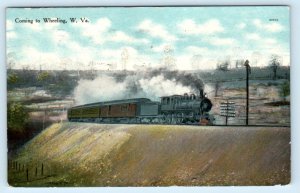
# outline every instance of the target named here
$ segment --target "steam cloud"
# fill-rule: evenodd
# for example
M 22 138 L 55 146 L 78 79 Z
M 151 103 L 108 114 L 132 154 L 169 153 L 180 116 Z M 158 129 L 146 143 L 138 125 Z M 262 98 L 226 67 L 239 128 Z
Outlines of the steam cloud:
M 132 73 L 127 72 L 117 73 L 110 75 L 100 75 L 93 80 L 85 80 L 83 79 L 79 81 L 77 86 L 74 91 L 74 95 L 76 104 L 83 104 L 110 100 L 114 100 L 143 97 L 158 101 L 161 96 L 194 92 L 198 94 L 199 90 L 203 88 L 203 83 L 201 79 L 192 74 L 176 71 L 169 71 L 160 67 L 160 69 L 148 70 L 143 72 L 139 71 Z

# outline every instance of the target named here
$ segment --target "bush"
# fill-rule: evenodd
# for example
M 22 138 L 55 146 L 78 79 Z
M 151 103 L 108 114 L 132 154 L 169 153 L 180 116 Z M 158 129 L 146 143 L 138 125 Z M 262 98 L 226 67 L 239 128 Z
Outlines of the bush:
M 18 82 L 19 80 L 19 76 L 18 78 L 17 74 L 13 73 L 9 74 L 8 75 L 7 80 L 9 84 L 14 84 Z
M 22 104 L 13 102 L 15 103 L 8 103 L 7 109 L 7 113 L 8 129 L 13 131 L 20 132 L 24 132 L 25 125 L 28 119 L 28 113 L 27 113 L 25 108 Z
M 289 81 L 285 81 L 281 86 L 282 93 L 282 97 L 284 98 L 285 101 L 285 97 L 286 97 L 290 95 L 290 85 Z

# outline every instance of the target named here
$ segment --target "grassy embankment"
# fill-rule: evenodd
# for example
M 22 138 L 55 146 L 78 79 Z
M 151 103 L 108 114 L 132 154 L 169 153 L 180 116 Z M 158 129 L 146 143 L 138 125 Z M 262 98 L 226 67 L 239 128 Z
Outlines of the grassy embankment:
M 52 125 L 26 144 L 11 161 L 17 161 L 21 167 L 20 171 L 9 166 L 9 184 L 13 186 L 167 186 L 171 185 L 188 186 L 211 185 L 263 185 L 286 184 L 290 182 L 290 128 L 273 128 L 251 127 L 246 128 L 226 127 L 208 127 L 149 125 L 111 125 L 68 123 Z M 28 168 L 29 180 L 26 179 L 26 168 Z M 43 164 L 43 175 L 41 175 L 41 164 Z M 34 174 L 37 168 L 37 175 Z

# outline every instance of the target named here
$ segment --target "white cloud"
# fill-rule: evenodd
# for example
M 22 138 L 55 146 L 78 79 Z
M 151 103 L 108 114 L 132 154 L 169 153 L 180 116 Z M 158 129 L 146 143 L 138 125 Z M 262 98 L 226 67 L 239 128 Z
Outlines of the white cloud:
M 195 55 L 187 53 L 185 54 L 183 54 L 176 57 L 176 61 L 177 67 L 179 70 L 195 70 L 214 69 L 216 66 L 216 58 L 212 58 L 202 55 L 199 56 L 201 57 L 196 59 L 200 60 L 196 62 L 194 61 L 193 60 L 195 56 Z M 197 55 L 196 57 L 198 57 Z
M 111 32 L 109 31 L 111 27 L 111 22 L 112 21 L 107 18 L 101 18 L 96 21 L 96 23 L 76 23 L 72 24 L 73 26 L 78 27 L 81 29 L 82 35 L 91 39 L 93 43 L 98 44 L 103 44 L 106 42 L 111 42 L 109 41 L 116 42 L 139 43 L 146 43 L 150 42 L 146 39 L 138 39 L 130 36 L 124 32 L 122 31 Z
M 189 46 L 185 48 L 186 51 L 192 54 L 207 54 L 209 51 L 209 49 L 205 47 L 191 46 Z
M 236 40 L 231 38 L 225 38 L 213 37 L 206 40 L 206 41 L 212 45 L 217 46 L 231 46 L 235 44 L 236 44 Z
M 88 64 L 92 61 L 98 60 L 96 53 L 97 53 L 93 47 L 86 47 L 81 45 L 77 42 L 69 40 L 68 42 L 61 47 L 49 52 L 42 51 L 37 48 L 32 46 L 28 47 L 25 46 L 21 48 L 20 55 L 22 59 L 18 61 L 18 65 L 20 68 L 25 65 L 30 65 L 30 69 L 39 69 L 41 64 L 43 69 L 51 69 L 60 70 L 65 68 L 68 69 L 78 69 L 85 70 L 88 68 Z M 80 64 L 81 66 L 76 65 Z
M 165 43 L 163 43 L 157 46 L 154 46 L 152 49 L 153 51 L 158 53 L 162 53 L 166 50 L 169 49 L 173 49 L 174 51 L 174 46 L 171 44 Z
M 42 69 L 48 68 L 50 67 L 54 69 L 58 69 L 57 66 L 57 65 L 59 62 L 59 56 L 53 52 L 44 52 L 40 51 L 34 47 L 28 47 L 26 46 L 22 48 L 21 52 L 22 58 L 22 62 L 29 63 L 31 68 L 35 69 L 39 69 L 40 65 L 42 66 Z
M 289 49 L 284 47 L 277 43 L 276 39 L 268 38 L 264 38 L 266 39 L 261 39 L 257 45 L 256 44 L 255 48 L 251 47 L 247 47 L 247 44 L 244 44 L 238 49 L 241 50 L 238 54 L 238 57 L 234 57 L 234 59 L 243 59 L 243 60 L 247 59 L 250 61 L 250 65 L 253 66 L 267 66 L 271 55 L 274 54 L 278 55 L 278 56 L 283 58 L 283 62 L 282 65 L 287 66 L 285 65 L 289 65 L 290 61 L 289 59 L 290 55 L 289 53 Z
M 96 58 L 96 52 L 94 48 L 92 47 L 80 45 L 77 41 L 73 41 L 71 38 L 71 35 L 67 32 L 63 30 L 57 30 L 53 32 L 52 37 L 53 42 L 58 46 L 63 46 L 61 47 L 57 47 L 56 53 L 54 50 L 58 57 L 60 55 L 65 55 L 67 54 L 69 58 L 73 58 L 71 59 L 76 63 L 80 62 L 81 63 L 85 65 L 89 64 L 88 63 Z M 71 65 L 73 64 L 68 64 Z
M 113 42 L 114 41 L 121 42 L 130 42 L 135 41 L 135 39 L 129 36 L 125 33 L 121 31 L 118 31 L 114 33 L 112 37 Z
M 6 32 L 6 36 L 7 40 L 8 40 L 12 39 L 17 38 L 17 34 L 13 31 L 9 31 L 11 32 Z
M 190 19 L 187 19 L 181 22 L 177 25 L 181 33 L 191 35 L 197 35 L 201 34 L 205 35 L 209 35 L 217 33 L 225 31 L 218 19 L 211 19 L 201 24 L 197 24 L 194 20 Z
M 54 42 L 57 46 L 53 51 L 47 52 L 40 51 L 38 48 L 32 47 L 27 48 L 23 46 L 21 54 L 22 62 L 19 62 L 19 67 L 24 66 L 25 63 L 30 64 L 31 68 L 35 69 L 39 69 L 41 63 L 44 69 L 79 69 L 84 70 L 90 68 L 92 64 L 95 69 L 106 69 L 112 65 L 118 66 L 122 61 L 121 55 L 124 48 L 128 53 L 128 63 L 127 65 L 128 69 L 134 69 L 134 65 L 141 63 L 145 61 L 150 61 L 150 58 L 147 56 L 138 54 L 138 52 L 135 48 L 128 46 L 124 46 L 117 49 L 104 49 L 99 52 L 99 48 L 92 45 L 85 46 L 76 41 L 72 40 L 71 34 L 63 30 L 53 30 L 51 36 L 52 42 Z M 120 31 L 114 33 L 115 35 L 108 36 L 108 38 L 112 38 L 108 41 L 141 42 L 147 41 L 143 39 L 132 39 L 131 37 Z
M 153 37 L 158 38 L 160 38 L 166 41 L 173 41 L 177 40 L 177 38 L 166 30 L 164 26 L 160 24 L 155 23 L 152 21 L 147 19 L 143 21 L 138 25 L 137 29 L 142 32 L 146 33 Z
M 70 40 L 70 36 L 68 32 L 61 30 L 57 30 L 55 31 L 51 34 L 52 36 L 53 42 L 56 44 L 68 44 Z
M 67 57 L 65 57 L 67 54 L 68 58 L 72 58 L 72 61 L 67 64 L 69 68 L 74 69 L 74 68 L 78 68 L 78 66 L 74 67 L 70 66 L 74 63 L 74 64 L 78 64 L 78 63 L 82 64 L 81 69 L 85 69 L 89 62 L 94 60 L 97 59 L 96 50 L 94 47 L 90 46 L 84 46 L 79 43 L 76 41 L 72 40 L 71 35 L 71 34 L 63 30 L 56 30 L 52 32 L 52 40 L 57 47 L 56 48 L 53 52 L 54 53 L 61 59 L 60 64 L 64 63 L 63 61 Z
M 237 28 L 240 29 L 244 29 L 247 25 L 245 23 L 241 23 L 237 25 Z
M 10 20 L 6 20 L 6 31 L 9 31 L 14 29 L 14 23 Z
M 124 61 L 125 63 L 127 71 L 128 70 L 136 70 L 141 68 L 144 69 L 148 67 L 153 67 L 159 65 L 157 61 L 151 56 L 142 54 L 138 52 L 138 50 L 132 47 L 128 46 L 125 46 L 117 49 L 104 49 L 98 52 L 98 56 L 104 64 L 105 63 L 112 63 L 117 65 L 117 69 L 122 69 L 123 67 L 122 65 Z M 126 52 L 126 54 L 123 53 Z
M 124 62 L 127 70 L 129 69 L 132 70 L 134 65 L 135 64 L 137 59 L 139 56 L 138 52 L 136 49 L 129 46 L 125 46 L 117 49 L 104 49 L 99 52 L 98 53 L 99 59 L 105 63 L 115 63 L 118 65 L 117 69 L 122 69 L 121 63 Z M 126 57 L 124 53 L 124 52 L 126 52 Z
M 277 55 L 281 58 L 285 58 L 285 60 L 283 60 L 283 65 L 288 65 L 290 61 L 289 58 L 290 60 L 290 55 L 289 50 L 283 47 L 284 46 L 276 45 L 267 45 L 262 48 L 263 49 L 265 49 L 261 52 L 268 58 L 269 61 L 271 55 Z
M 33 31 L 42 31 L 43 29 L 42 25 L 43 26 L 41 23 L 32 22 L 34 23 L 30 24 L 27 24 L 26 27 L 27 28 Z M 46 26 L 46 25 L 47 24 L 43 25 Z
M 277 42 L 277 40 L 272 38 L 268 38 L 264 39 L 264 42 L 267 44 L 276 44 Z
M 121 42 L 138 43 L 149 43 L 149 40 L 145 39 L 140 39 L 134 38 L 121 31 L 117 31 L 117 32 L 111 34 L 110 37 L 108 37 L 110 41 Z
M 176 57 L 178 68 L 183 70 L 187 64 L 186 68 L 209 69 L 214 69 L 217 63 L 226 59 L 229 59 L 233 68 L 237 59 L 250 60 L 250 65 L 257 66 L 267 66 L 269 59 L 272 54 L 275 54 L 282 58 L 282 65 L 289 65 L 290 61 L 290 57 L 289 50 L 278 44 L 276 39 L 270 38 L 262 38 L 258 41 L 259 43 L 255 48 L 251 47 L 247 47 L 245 44 L 239 47 L 234 47 L 235 43 L 232 46 L 222 50 L 222 47 L 215 49 L 209 49 L 204 47 L 192 46 L 187 46 L 182 54 Z M 254 62 L 253 55 L 254 52 L 259 53 Z M 194 59 L 198 60 L 195 63 Z M 234 39 L 233 42 L 237 42 Z
M 278 22 L 264 23 L 260 20 L 258 19 L 254 19 L 253 22 L 254 26 L 258 27 L 257 28 L 265 30 L 271 32 L 280 32 L 284 30 L 284 27 L 280 24 Z
M 97 57 L 97 53 L 95 49 L 96 48 L 85 46 L 80 45 L 79 43 L 74 41 L 70 41 L 67 45 L 68 51 L 70 53 L 69 56 L 70 57 L 75 61 L 73 62 L 79 62 L 85 65 L 88 65 L 89 62 L 94 60 L 98 59 Z M 84 66 L 83 67 L 84 69 Z
M 106 40 L 104 36 L 104 33 L 108 31 L 111 26 L 111 21 L 107 18 L 101 18 L 97 20 L 96 23 L 74 23 L 72 24 L 73 26 L 81 28 L 82 32 L 82 35 L 89 38 L 96 44 L 103 44 Z
M 132 57 L 136 57 L 138 55 L 138 51 L 134 48 L 128 46 L 124 46 L 124 47 L 116 49 L 104 49 L 99 52 L 99 55 L 104 58 L 118 57 L 121 58 L 121 55 L 122 51 L 126 49 L 128 54 L 128 58 Z
M 261 36 L 259 34 L 255 33 L 247 33 L 246 35 L 245 33 L 245 38 L 249 40 L 261 40 Z

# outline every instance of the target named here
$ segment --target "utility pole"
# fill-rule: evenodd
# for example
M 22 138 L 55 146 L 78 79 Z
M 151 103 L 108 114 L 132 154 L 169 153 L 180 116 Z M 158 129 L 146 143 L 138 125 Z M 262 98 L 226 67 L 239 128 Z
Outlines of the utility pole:
M 220 116 L 226 117 L 225 118 L 225 123 L 226 127 L 228 125 L 228 121 L 230 120 L 227 120 L 231 117 L 235 117 L 235 103 L 226 99 L 226 102 L 221 102 L 220 107 Z
M 244 65 L 246 68 L 246 125 L 248 125 L 249 113 L 249 74 L 251 74 L 251 69 L 249 63 L 249 62 L 247 59 L 244 64 Z
M 226 106 L 226 123 L 225 123 L 227 127 L 228 123 L 228 113 L 229 105 L 229 101 L 227 99 Z

